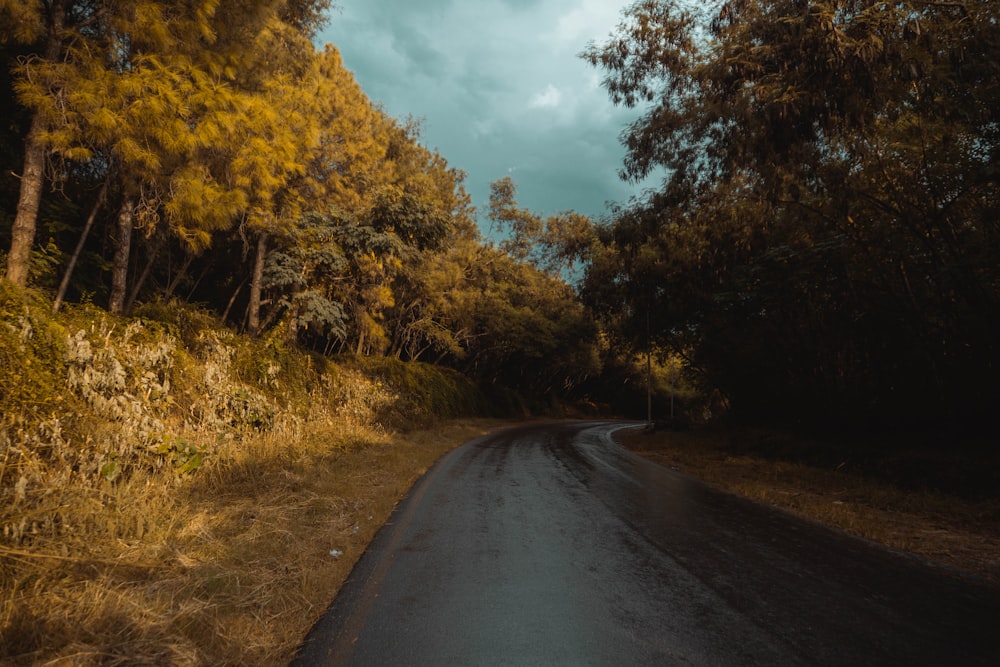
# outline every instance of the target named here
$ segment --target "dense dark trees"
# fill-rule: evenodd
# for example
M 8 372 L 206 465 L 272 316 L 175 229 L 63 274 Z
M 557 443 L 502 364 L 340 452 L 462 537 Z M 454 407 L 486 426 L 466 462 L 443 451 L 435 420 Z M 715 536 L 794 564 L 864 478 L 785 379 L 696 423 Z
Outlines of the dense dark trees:
M 588 272 L 583 289 L 591 303 L 613 314 L 626 336 L 641 344 L 649 316 L 654 344 L 681 352 L 730 398 L 732 409 L 747 418 L 865 423 L 981 417 L 993 412 L 1000 355 L 1000 243 L 998 170 L 1000 146 L 1000 6 L 991 1 L 735 0 L 701 10 L 673 0 L 644 0 L 632 6 L 609 43 L 590 47 L 583 56 L 606 73 L 605 85 L 614 101 L 644 110 L 623 136 L 628 152 L 623 175 L 636 179 L 662 168 L 666 174 L 659 192 L 623 211 L 600 233 L 602 246 Z

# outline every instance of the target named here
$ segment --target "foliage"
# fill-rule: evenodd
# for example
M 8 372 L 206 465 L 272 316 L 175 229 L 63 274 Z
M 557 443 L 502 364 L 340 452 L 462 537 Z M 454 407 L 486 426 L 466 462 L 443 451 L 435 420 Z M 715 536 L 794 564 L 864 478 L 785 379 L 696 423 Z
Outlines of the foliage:
M 470 357 L 473 372 L 507 386 L 530 388 L 537 394 L 566 390 L 600 369 L 593 344 L 598 330 L 589 314 L 577 301 L 571 289 L 565 283 L 529 266 L 512 261 L 508 256 L 483 254 L 481 265 L 476 267 L 481 273 L 479 277 L 488 286 L 477 301 L 473 315 L 475 330 L 482 332 Z
M 205 332 L 218 329 L 217 319 L 210 313 L 204 310 L 184 303 L 178 300 L 156 300 L 144 303 L 133 312 L 134 319 L 157 324 L 162 327 L 171 335 L 179 338 L 185 348 L 197 351 Z
M 404 362 L 391 357 L 354 356 L 339 359 L 340 363 L 362 371 L 366 376 L 377 378 L 379 388 L 385 387 L 398 398 L 381 417 L 388 424 L 400 427 L 426 426 L 429 414 L 449 418 L 472 414 L 488 414 L 490 409 L 481 393 L 471 380 L 455 371 L 451 371 L 419 362 Z
M 37 177 L 3 184 L 0 195 L 18 215 L 0 220 L 0 234 L 11 242 L 7 268 L 17 267 L 27 244 L 32 271 L 9 273 L 13 281 L 51 290 L 63 279 L 54 304 L 101 301 L 116 315 L 134 313 L 149 327 L 163 326 L 181 348 L 173 369 L 149 368 L 152 375 L 178 375 L 192 364 L 189 354 L 215 354 L 226 342 L 216 323 L 252 333 L 266 345 L 298 346 L 326 354 L 355 353 L 446 364 L 472 377 L 541 396 L 565 393 L 599 370 L 595 327 L 564 281 L 576 275 L 596 242 L 595 228 L 587 217 L 567 212 L 545 218 L 518 207 L 513 181 L 500 181 L 490 215 L 510 234 L 498 249 L 480 239 L 463 174 L 421 143 L 419 122 L 393 119 L 367 98 L 333 45 L 317 51 L 311 44 L 328 1 L 270 2 L 97 3 L 64 0 L 23 6 L 0 4 L 2 15 L 20 23 L 0 52 L 12 74 L 0 84 L 10 94 L 0 144 L 26 147 L 3 162 L 13 174 L 33 155 L 45 164 Z M 218 405 L 199 408 L 195 418 L 222 422 L 244 402 L 237 391 L 221 391 Z M 79 354 L 114 321 L 88 309 L 92 322 L 80 322 L 77 332 L 97 327 L 73 345 Z M 131 395 L 146 389 L 117 379 L 111 384 L 80 387 L 92 401 L 106 400 L 111 389 Z M 268 424 L 275 415 L 254 400 L 236 420 Z M 101 378 L 137 348 L 106 353 Z M 14 193 L 40 197 L 37 214 L 23 213 Z M 152 442 L 157 425 L 135 434 L 140 443 Z
M 71 306 L 54 316 L 44 295 L 0 282 L 0 619 L 0 663 L 108 661 L 157 664 L 283 664 L 350 569 L 346 558 L 336 567 L 328 552 L 334 546 L 357 555 L 419 473 L 450 447 L 475 435 L 441 436 L 450 429 L 439 425 L 432 437 L 388 436 L 391 425 L 438 423 L 426 410 L 447 406 L 449 416 L 479 405 L 474 385 L 427 365 L 409 371 L 402 362 L 382 373 L 304 353 L 279 337 L 243 338 L 220 326 L 213 316 L 177 301 L 145 304 L 139 317 L 122 319 L 94 306 Z M 416 386 L 433 388 L 427 398 L 410 398 L 402 392 Z M 388 376 L 408 378 L 399 390 L 388 389 Z
M 597 238 L 594 223 L 586 216 L 570 211 L 564 212 L 544 218 L 529 210 L 520 208 L 516 200 L 516 185 L 509 176 L 491 183 L 489 218 L 495 230 L 504 236 L 498 246 L 513 258 L 522 261 L 528 260 L 537 267 L 557 276 L 566 278 L 570 277 L 580 262 L 588 261 Z
M 64 400 L 72 402 L 71 398 L 61 391 L 60 380 L 64 373 L 65 331 L 61 325 L 47 317 L 47 305 L 36 293 L 23 291 L 6 282 L 0 282 L 0 316 L 2 323 L 0 330 L 0 400 L 2 407 L 0 421 L 7 428 L 20 430 L 30 434 L 30 426 L 58 411 Z
M 609 43 L 589 48 L 583 57 L 606 72 L 605 86 L 616 103 L 649 106 L 625 132 L 625 176 L 636 179 L 662 168 L 666 174 L 661 190 L 625 209 L 599 234 L 603 245 L 589 268 L 584 290 L 596 310 L 609 313 L 625 340 L 681 351 L 730 397 L 735 412 L 747 418 L 873 424 L 909 420 L 983 417 L 991 412 L 999 353 L 996 341 L 1000 295 L 997 182 L 1000 28 L 997 3 L 749 0 L 697 11 L 672 0 L 642 0 L 631 7 Z
M 0 491 L 14 501 L 0 518 L 4 542 L 8 547 L 41 546 L 59 541 L 71 530 L 56 499 L 63 493 L 95 502 L 105 484 L 124 484 L 151 476 L 192 473 L 222 464 L 218 459 L 234 440 L 248 439 L 283 429 L 295 432 L 306 422 L 352 423 L 389 428 L 429 423 L 436 419 L 474 414 L 483 408 L 474 385 L 452 372 L 394 361 L 381 364 L 319 362 L 277 340 L 245 340 L 202 319 L 200 314 L 180 304 L 159 307 L 161 323 L 151 318 L 152 308 L 141 318 L 119 319 L 91 307 L 76 307 L 54 318 L 39 297 L 2 282 L 0 306 L 3 363 L 0 367 L 0 447 Z M 190 347 L 177 335 L 182 330 L 194 342 Z M 99 514 L 103 505 L 99 502 L 90 509 Z

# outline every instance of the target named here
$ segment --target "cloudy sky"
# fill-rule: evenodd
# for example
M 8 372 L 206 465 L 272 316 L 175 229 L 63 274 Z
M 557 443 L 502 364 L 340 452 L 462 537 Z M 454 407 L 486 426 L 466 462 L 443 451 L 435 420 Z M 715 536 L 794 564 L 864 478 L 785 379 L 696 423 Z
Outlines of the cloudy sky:
M 618 23 L 626 0 L 337 0 L 338 7 L 318 41 L 335 44 L 367 95 L 396 118 L 412 115 L 423 122 L 423 144 L 438 150 L 451 165 L 467 172 L 467 186 L 482 217 L 488 201 L 489 183 L 509 174 L 517 183 L 519 204 L 544 215 L 570 209 L 599 218 L 606 210 L 606 201 L 625 202 L 638 188 L 619 181 L 617 174 L 624 152 L 617 137 L 637 112 L 613 107 L 600 84 L 602 74 L 577 57 L 590 41 L 603 42 Z

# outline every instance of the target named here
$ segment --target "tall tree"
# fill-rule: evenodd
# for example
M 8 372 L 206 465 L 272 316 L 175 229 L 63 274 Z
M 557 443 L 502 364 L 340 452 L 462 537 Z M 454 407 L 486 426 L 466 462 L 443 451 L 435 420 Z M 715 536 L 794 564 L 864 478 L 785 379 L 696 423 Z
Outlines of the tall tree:
M 11 246 L 7 257 L 6 278 L 15 284 L 23 287 L 27 284 L 31 249 L 34 241 L 37 218 L 43 190 L 46 149 L 43 136 L 55 118 L 38 110 L 33 116 L 25 142 L 25 153 L 17 211 L 12 230 Z M 0 5 L 0 9 L 15 27 L 10 33 L 16 40 L 26 43 L 33 41 L 39 33 L 44 34 L 44 43 L 39 57 L 43 63 L 55 63 L 61 54 L 66 17 L 66 3 L 61 0 L 54 0 L 48 3 L 36 2 L 21 4 L 15 1 L 12 5 L 8 0 Z
M 7 266 L 12 279 L 23 284 L 34 231 L 42 170 L 36 167 L 48 152 L 67 164 L 98 160 L 116 175 L 117 199 L 130 199 L 135 221 L 149 231 L 162 222 L 194 252 L 205 246 L 214 230 L 227 228 L 243 213 L 250 219 L 268 206 L 275 187 L 262 173 L 267 170 L 248 151 L 275 156 L 268 168 L 279 176 L 301 170 L 285 149 L 291 141 L 298 148 L 315 134 L 303 128 L 295 109 L 277 109 L 277 99 L 292 99 L 293 76 L 310 67 L 308 36 L 313 34 L 329 1 L 313 0 L 291 3 L 197 0 L 121 3 L 62 0 L 32 3 L 37 22 L 49 25 L 44 50 L 23 60 L 16 71 L 18 100 L 34 114 L 27 140 L 25 177 L 21 185 L 22 206 L 16 222 Z M 272 60 L 283 63 L 283 69 L 261 67 Z M 125 238 L 119 234 L 118 253 L 126 252 Z M 296 59 L 303 64 L 296 69 L 286 65 Z M 291 49 L 290 58 L 274 58 Z M 290 112 L 278 123 L 276 113 Z M 115 284 L 112 291 L 122 293 L 123 285 Z
M 319 141 L 306 168 L 306 196 L 312 207 L 321 210 L 335 208 L 347 212 L 355 212 L 361 209 L 375 190 L 392 179 L 393 162 L 387 158 L 392 121 L 369 100 L 350 72 L 345 68 L 339 50 L 329 44 L 317 56 L 317 101 L 316 120 L 319 131 Z
M 589 217 L 572 211 L 565 211 L 546 217 L 519 206 L 516 197 L 516 183 L 508 176 L 491 183 L 488 217 L 494 232 L 501 234 L 499 248 L 518 261 L 528 261 L 535 266 L 560 277 L 567 278 L 584 261 L 588 259 L 596 237 L 595 225 Z
M 488 216 L 494 229 L 504 235 L 499 246 L 512 257 L 519 260 L 527 260 L 535 247 L 535 242 L 543 231 L 543 222 L 540 216 L 531 211 L 519 207 L 516 198 L 516 185 L 511 177 L 507 176 L 491 183 Z
M 660 193 L 622 214 L 604 236 L 613 255 L 631 258 L 620 272 L 592 276 L 592 294 L 600 294 L 603 283 L 640 285 L 639 274 L 652 266 L 660 288 L 652 291 L 659 336 L 676 342 L 697 340 L 698 361 L 744 410 L 757 413 L 850 414 L 868 418 L 950 414 L 982 411 L 1000 351 L 990 333 L 998 327 L 997 261 L 1000 233 L 996 223 L 998 142 L 1000 7 L 987 1 L 925 2 L 746 0 L 699 12 L 672 0 L 644 0 L 633 5 L 609 43 L 589 48 L 583 57 L 606 71 L 605 84 L 613 100 L 626 105 L 650 104 L 624 135 L 628 153 L 623 174 L 636 179 L 664 167 L 667 175 Z
M 292 26 L 274 18 L 259 35 L 254 66 L 245 71 L 242 86 L 252 93 L 252 113 L 247 116 L 245 140 L 238 145 L 231 167 L 238 187 L 248 195 L 248 206 L 243 225 L 256 239 L 255 267 L 266 265 L 269 238 L 292 228 L 303 212 L 310 183 L 306 177 L 308 165 L 320 140 L 319 124 L 329 83 L 309 41 Z M 255 268 L 250 287 L 251 295 L 248 317 L 251 334 L 260 334 L 260 295 L 263 288 L 263 273 Z

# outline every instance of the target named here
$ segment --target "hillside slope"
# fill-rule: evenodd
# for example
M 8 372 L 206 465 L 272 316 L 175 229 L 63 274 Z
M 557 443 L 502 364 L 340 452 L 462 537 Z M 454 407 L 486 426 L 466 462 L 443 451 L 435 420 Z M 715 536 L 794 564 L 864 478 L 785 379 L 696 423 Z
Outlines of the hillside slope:
M 127 320 L 84 305 L 53 317 L 45 300 L 0 283 L 0 662 L 13 664 L 275 664 L 283 662 L 332 596 L 367 542 L 415 480 L 444 451 L 484 431 L 492 422 L 459 419 L 481 415 L 485 403 L 476 387 L 460 375 L 430 366 L 360 358 L 333 360 L 289 348 L 276 339 L 246 339 L 216 325 L 212 317 L 189 307 L 149 305 Z

